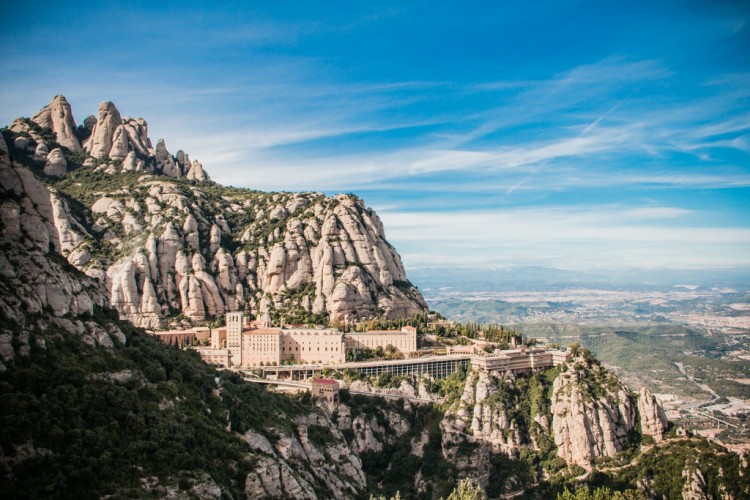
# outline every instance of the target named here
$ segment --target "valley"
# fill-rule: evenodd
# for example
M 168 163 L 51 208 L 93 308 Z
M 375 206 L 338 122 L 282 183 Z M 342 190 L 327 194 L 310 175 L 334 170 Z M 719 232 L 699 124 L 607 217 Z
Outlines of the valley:
M 280 498 L 366 498 L 371 495 L 442 499 L 463 488 L 481 487 L 489 497 L 553 498 L 597 488 L 634 498 L 697 495 L 742 497 L 750 491 L 747 455 L 732 453 L 718 443 L 741 450 L 746 415 L 723 407 L 745 397 L 745 296 L 739 288 L 667 290 L 548 286 L 518 292 L 488 288 L 413 286 L 376 213 L 354 195 L 327 196 L 316 193 L 265 193 L 213 184 L 201 164 L 180 151 L 172 155 L 160 139 L 153 148 L 144 119 L 123 118 L 109 101 L 77 128 L 66 98 L 58 96 L 32 119 L 19 118 L 0 135 L 2 242 L 0 246 L 0 430 L 0 496 L 11 498 L 63 497 Z M 292 379 L 311 393 L 285 396 L 247 379 L 259 375 Z M 698 422 L 725 422 L 731 430 L 716 432 Z M 203 346 L 176 344 L 200 337 Z M 549 348 L 535 348 L 533 337 Z M 695 326 L 707 317 L 704 332 Z
M 533 290 L 470 290 L 468 286 L 451 287 L 448 282 L 442 287 L 421 288 L 431 308 L 458 322 L 469 320 L 501 323 L 515 328 L 542 343 L 566 345 L 577 342 L 585 346 L 633 388 L 648 386 L 661 400 L 670 419 L 738 449 L 750 449 L 748 429 L 750 421 L 750 386 L 747 382 L 750 372 L 750 288 L 735 285 L 709 287 L 696 285 L 654 286 L 649 289 L 621 286 L 616 290 L 592 286 L 551 285 L 548 292 L 535 285 Z

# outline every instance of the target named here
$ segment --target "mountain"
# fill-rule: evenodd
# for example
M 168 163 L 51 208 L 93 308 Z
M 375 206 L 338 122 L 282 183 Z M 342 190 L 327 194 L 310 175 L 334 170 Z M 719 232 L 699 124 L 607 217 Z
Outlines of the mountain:
M 701 438 L 679 435 L 677 426 L 669 426 L 657 401 L 648 391 L 633 393 L 584 349 L 573 346 L 564 365 L 532 373 L 498 374 L 475 369 L 459 370 L 446 379 L 396 377 L 385 373 L 374 379 L 339 373 L 346 388 L 335 407 L 306 395 L 291 397 L 270 393 L 228 371 L 217 371 L 201 362 L 194 352 L 164 345 L 124 318 L 142 322 L 144 310 L 125 311 L 111 276 L 131 276 L 142 298 L 150 285 L 157 297 L 179 283 L 178 255 L 191 256 L 186 274 L 199 282 L 202 293 L 211 275 L 224 302 L 221 273 L 200 261 L 223 250 L 235 257 L 243 239 L 233 237 L 267 220 L 257 218 L 243 226 L 228 207 L 243 195 L 280 204 L 284 194 L 253 193 L 164 175 L 151 157 L 143 159 L 142 172 L 122 172 L 122 163 L 85 156 L 92 139 L 84 139 L 81 152 L 61 146 L 48 128 L 23 122 L 30 132 L 3 131 L 0 154 L 0 498 L 40 498 L 162 497 L 177 498 L 365 498 L 371 493 L 418 498 L 444 498 L 464 477 L 483 488 L 490 497 L 525 495 L 544 499 L 583 484 L 628 491 L 629 498 L 746 498 L 750 493 L 749 460 Z M 314 201 L 345 230 L 347 214 L 360 213 L 355 197 L 345 196 Z M 62 179 L 54 180 L 46 173 L 39 140 L 51 151 L 59 149 L 67 164 Z M 344 250 L 353 231 L 321 232 L 317 244 Z M 264 297 L 269 308 L 305 303 L 281 289 Z M 334 269 L 335 289 L 351 267 L 365 277 L 372 274 L 373 261 Z M 91 208 L 97 203 L 124 209 L 99 212 Z M 157 243 L 140 247 L 141 239 L 127 240 L 132 233 Z M 162 291 L 158 288 L 163 275 L 176 277 Z M 218 307 L 210 293 L 202 304 Z M 230 233 L 221 232 L 220 217 L 228 224 Z M 184 223 L 192 214 L 198 230 Z M 382 393 L 383 397 L 362 396 L 358 392 Z M 167 242 L 179 242 L 173 255 Z M 221 237 L 210 238 L 215 224 Z M 74 138 L 89 137 L 78 128 Z M 165 265 L 174 255 L 174 270 Z M 152 318 L 169 317 L 157 310 Z M 134 196 L 143 187 L 147 197 Z M 137 271 L 117 269 L 128 264 Z
M 66 98 L 58 96 L 31 119 L 18 118 L 2 133 L 11 157 L 33 169 L 48 185 L 54 212 L 53 223 L 60 233 L 59 250 L 72 265 L 106 285 L 109 302 L 123 317 L 142 327 L 163 327 L 170 321 L 196 322 L 223 317 L 224 312 L 245 307 L 252 315 L 270 313 L 273 320 L 322 323 L 373 317 L 408 317 L 428 309 L 419 291 L 407 280 L 399 254 L 386 240 L 379 217 L 354 195 L 325 196 L 318 193 L 268 193 L 224 187 L 211 182 L 201 163 L 180 150 L 173 156 L 160 139 L 153 148 L 145 119 L 122 118 L 114 103 L 102 102 L 97 117 L 90 116 L 78 127 Z

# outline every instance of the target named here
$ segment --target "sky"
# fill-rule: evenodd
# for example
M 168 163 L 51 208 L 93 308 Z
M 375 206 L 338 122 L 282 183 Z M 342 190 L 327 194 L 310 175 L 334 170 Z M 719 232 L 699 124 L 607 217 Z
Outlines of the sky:
M 256 189 L 355 193 L 379 213 L 389 238 L 408 268 L 542 266 L 570 269 L 677 268 L 696 269 L 750 266 L 750 1 L 632 1 L 432 2 L 33 2 L 6 3 L 0 23 L 0 124 L 33 114 L 58 93 L 67 96 L 79 123 L 104 100 L 114 101 L 123 116 L 144 116 L 152 139 L 164 138 L 171 153 L 184 148 L 219 183 Z

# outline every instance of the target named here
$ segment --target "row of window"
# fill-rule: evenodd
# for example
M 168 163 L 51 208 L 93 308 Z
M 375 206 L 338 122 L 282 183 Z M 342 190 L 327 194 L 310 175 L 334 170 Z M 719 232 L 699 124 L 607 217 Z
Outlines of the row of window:
M 339 347 L 335 347 L 335 350 L 332 346 L 331 348 L 331 352 L 337 352 L 339 351 Z M 294 351 L 300 351 L 300 350 L 299 346 L 295 346 Z M 313 348 L 312 347 L 308 347 L 308 352 L 312 352 Z M 282 351 L 286 351 L 286 347 L 282 345 Z M 321 349 L 318 345 L 317 349 L 317 353 L 321 351 Z M 327 346 L 323 350 L 327 352 L 329 350 Z M 301 350 L 304 352 L 305 350 L 304 345 Z M 290 345 L 289 349 L 290 353 L 292 350 L 291 346 Z

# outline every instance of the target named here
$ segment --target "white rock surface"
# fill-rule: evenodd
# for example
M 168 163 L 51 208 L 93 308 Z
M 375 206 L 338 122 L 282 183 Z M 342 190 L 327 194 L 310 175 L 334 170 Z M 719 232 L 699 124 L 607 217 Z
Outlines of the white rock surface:
M 44 169 L 44 174 L 55 177 L 63 177 L 67 172 L 67 163 L 61 149 L 55 147 L 46 157 L 46 163 Z
M 107 299 L 97 283 L 89 278 L 72 274 L 49 256 L 50 252 L 61 252 L 76 240 L 75 224 L 68 220 L 66 205 L 35 178 L 26 167 L 11 164 L 7 155 L 0 155 L 0 216 L 3 223 L 1 237 L 6 244 L 0 247 L 0 267 L 4 268 L 3 279 L 0 283 L 0 309 L 8 320 L 19 325 L 25 325 L 27 316 L 42 312 L 51 321 L 56 321 L 66 315 L 76 316 L 93 313 L 94 305 L 103 306 L 107 304 Z M 19 336 L 14 355 L 25 355 L 28 351 L 28 344 Z M 90 338 L 95 344 L 110 345 L 112 340 L 106 335 Z M 60 324 L 70 329 L 72 333 L 82 334 L 69 320 Z M 9 354 L 6 348 L 2 354 L 5 359 Z
M 64 96 L 59 95 L 54 97 L 54 99 L 31 119 L 41 127 L 45 128 L 49 128 L 55 132 L 57 137 L 57 142 L 62 146 L 66 147 L 72 151 L 78 151 L 82 149 L 76 135 L 76 126 L 70 105 Z
M 210 178 L 203 168 L 202 164 L 198 160 L 194 160 L 191 165 L 185 177 L 190 180 L 201 181 L 206 181 L 210 180 Z
M 91 135 L 84 145 L 84 149 L 92 156 L 97 158 L 109 155 L 113 145 L 113 139 L 115 132 L 122 124 L 122 120 L 119 112 L 115 105 L 109 101 L 105 101 L 100 104 L 99 108 L 97 121 L 93 128 Z
M 662 407 L 650 391 L 644 386 L 638 394 L 638 412 L 640 416 L 641 430 L 643 435 L 649 435 L 658 443 L 664 439 L 664 433 L 667 427 L 668 421 Z
M 593 460 L 600 457 L 612 457 L 626 446 L 628 431 L 634 427 L 636 411 L 631 405 L 627 391 L 620 381 L 597 364 L 593 364 L 580 357 L 567 363 L 567 369 L 556 378 L 553 385 L 552 406 L 552 424 L 555 442 L 558 447 L 558 455 L 569 464 L 573 463 L 589 468 Z M 588 387 L 593 383 L 600 389 L 592 390 Z
M 174 185 L 163 177 L 152 176 L 119 192 L 105 193 L 91 206 L 93 226 L 115 251 L 116 262 L 92 253 L 99 245 L 69 214 L 58 211 L 57 227 L 64 236 L 63 249 L 57 232 L 49 232 L 52 244 L 85 273 L 105 281 L 112 303 L 122 315 L 140 326 L 156 327 L 164 325 L 166 317 L 181 313 L 195 321 L 221 316 L 227 310 L 250 308 L 262 315 L 271 308 L 294 307 L 340 320 L 385 315 L 389 317 L 408 316 L 427 310 L 420 292 L 408 283 L 399 256 L 385 239 L 380 219 L 355 196 L 339 195 L 330 200 L 317 193 L 285 193 L 223 196 L 218 206 L 199 183 L 190 188 Z M 122 117 L 112 102 L 102 102 L 96 119 L 89 117 L 83 123 L 92 132 L 83 146 L 92 157 L 110 159 L 105 162 L 86 161 L 100 170 L 117 176 L 120 170 L 164 173 L 168 177 L 200 181 L 210 180 L 200 162 L 191 159 L 181 150 L 173 157 L 161 139 L 152 150 L 145 120 Z M 65 97 L 58 96 L 33 119 L 67 137 L 74 148 L 75 124 Z M 14 144 L 31 156 L 47 147 L 24 119 L 14 121 L 10 129 L 32 137 L 17 137 Z M 45 170 L 49 176 L 64 176 L 68 169 L 61 149 L 49 151 Z M 134 264 L 141 251 L 148 261 L 148 273 Z M 41 210 L 48 210 L 50 199 L 42 199 Z M 185 258 L 178 263 L 178 252 L 186 253 Z M 284 297 L 291 292 L 293 300 Z

